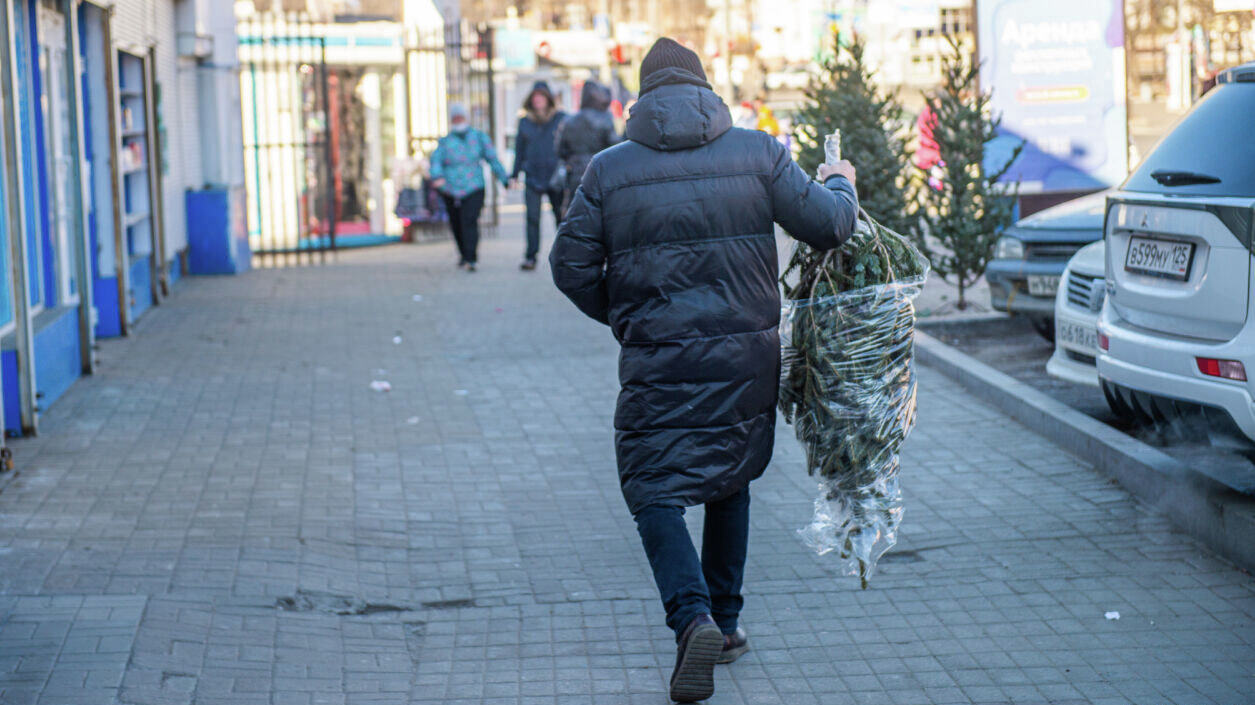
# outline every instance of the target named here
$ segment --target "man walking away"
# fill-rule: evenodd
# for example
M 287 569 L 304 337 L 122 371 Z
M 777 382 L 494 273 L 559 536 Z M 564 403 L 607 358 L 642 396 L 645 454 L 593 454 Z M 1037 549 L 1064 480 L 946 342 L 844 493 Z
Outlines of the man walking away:
M 566 168 L 566 178 L 561 202 L 563 209 L 567 208 L 583 174 L 593 155 L 617 143 L 619 139 L 615 132 L 614 121 L 609 111 L 611 96 L 609 89 L 592 80 L 587 80 L 581 91 L 580 110 L 561 125 L 558 133 L 557 156 Z
M 780 365 L 778 264 L 773 221 L 800 240 L 820 249 L 835 248 L 853 233 L 857 209 L 853 167 L 847 162 L 819 170 L 824 186 L 811 182 L 778 141 L 763 133 L 733 127 L 729 110 L 710 88 L 697 54 L 664 37 L 656 42 L 641 64 L 641 97 L 630 113 L 626 141 L 595 156 L 580 183 L 550 256 L 555 284 L 587 315 L 609 326 L 621 346 L 619 369 L 621 388 L 615 416 L 617 460 L 622 492 L 635 519 L 671 628 L 677 633 L 677 655 L 670 685 L 672 699 L 688 703 L 713 695 L 713 664 L 735 660 L 749 645 L 738 623 L 748 532 L 749 482 L 762 474 L 772 455 Z M 683 521 L 684 507 L 706 505 L 702 552 L 700 560 Z
M 558 162 L 556 151 L 556 132 L 567 115 L 557 109 L 553 94 L 545 81 L 536 81 L 524 104 L 524 114 L 520 119 L 516 130 L 515 157 L 511 178 L 516 180 L 520 173 L 525 173 L 526 247 L 521 269 L 530 271 L 535 269 L 540 240 L 540 222 L 543 198 L 548 197 L 557 225 L 560 221 L 562 189 L 551 184 Z
M 459 252 L 459 267 L 471 272 L 476 271 L 479 236 L 479 218 L 484 202 L 484 187 L 483 163 L 488 163 L 495 176 L 504 184 L 508 181 L 505 171 L 498 159 L 491 140 L 485 133 L 470 127 L 466 106 L 454 102 L 449 108 L 450 134 L 440 139 L 431 157 L 430 173 L 433 186 L 438 189 L 445 204 L 451 229 Z

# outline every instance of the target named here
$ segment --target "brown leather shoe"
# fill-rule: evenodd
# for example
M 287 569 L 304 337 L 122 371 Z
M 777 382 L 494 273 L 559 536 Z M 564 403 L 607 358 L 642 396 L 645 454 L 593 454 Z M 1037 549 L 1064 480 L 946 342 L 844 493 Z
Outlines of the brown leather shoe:
M 723 635 L 723 646 L 720 654 L 717 663 L 722 664 L 732 663 L 749 650 L 747 633 L 739 626 L 733 634 L 727 634 Z
M 723 635 L 710 615 L 703 614 L 694 618 L 682 633 L 678 643 L 676 664 L 670 682 L 670 696 L 673 701 L 684 703 L 696 702 L 710 698 L 714 693 L 713 670 L 723 645 Z

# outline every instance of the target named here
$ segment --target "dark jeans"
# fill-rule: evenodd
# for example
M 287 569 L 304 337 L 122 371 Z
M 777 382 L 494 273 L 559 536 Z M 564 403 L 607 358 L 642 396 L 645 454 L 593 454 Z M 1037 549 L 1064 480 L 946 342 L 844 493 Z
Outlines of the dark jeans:
M 525 190 L 526 220 L 526 242 L 525 259 L 530 260 L 536 259 L 540 248 L 540 225 L 542 205 L 542 199 L 547 196 L 554 213 L 555 226 L 561 223 L 561 211 L 563 196 L 562 190 L 536 190 L 529 186 Z
M 480 235 L 479 228 L 479 217 L 484 203 L 485 191 L 481 189 L 458 198 L 445 194 L 441 194 L 445 204 L 452 232 L 462 261 L 473 264 L 477 262 L 477 249 Z
M 634 517 L 667 615 L 667 623 L 678 635 L 695 616 L 710 613 L 724 634 L 734 633 L 743 603 L 741 591 L 748 540 L 750 495 L 747 487 L 728 498 L 706 504 L 700 561 L 683 519 L 684 509 L 676 506 L 650 505 L 640 510 Z

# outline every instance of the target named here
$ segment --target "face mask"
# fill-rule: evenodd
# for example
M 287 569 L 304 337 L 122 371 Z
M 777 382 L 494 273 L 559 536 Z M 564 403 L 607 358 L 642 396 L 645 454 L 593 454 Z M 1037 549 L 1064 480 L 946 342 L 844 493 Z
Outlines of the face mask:
M 451 130 L 455 133 L 461 134 L 466 132 L 469 128 L 469 124 L 465 122 L 451 125 Z

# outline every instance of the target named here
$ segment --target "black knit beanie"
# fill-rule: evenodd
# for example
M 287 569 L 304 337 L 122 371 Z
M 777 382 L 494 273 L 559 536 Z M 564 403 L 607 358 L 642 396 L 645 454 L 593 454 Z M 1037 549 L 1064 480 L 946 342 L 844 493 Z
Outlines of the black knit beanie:
M 706 76 L 699 57 L 695 52 L 667 37 L 662 37 L 656 41 L 642 61 L 640 67 L 640 79 L 642 83 L 652 73 L 658 70 L 669 67 L 678 67 L 690 71 L 706 81 Z

